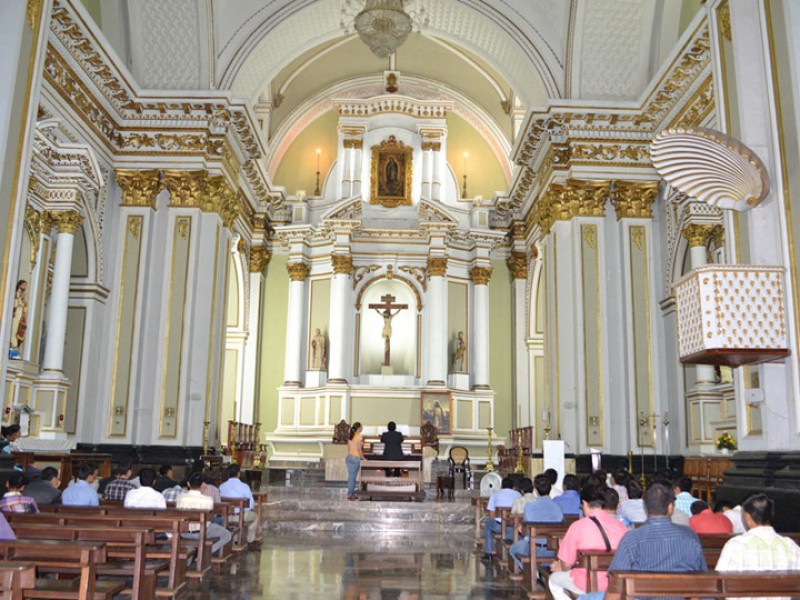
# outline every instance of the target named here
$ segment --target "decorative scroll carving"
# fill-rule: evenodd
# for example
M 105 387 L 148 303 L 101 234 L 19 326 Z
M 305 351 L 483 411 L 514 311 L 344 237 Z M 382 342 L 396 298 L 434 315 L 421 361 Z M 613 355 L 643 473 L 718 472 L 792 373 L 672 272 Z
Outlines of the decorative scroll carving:
M 407 273 L 411 276 L 420 284 L 423 289 L 423 291 L 427 291 L 427 271 L 425 267 L 411 266 L 400 266 L 399 270 Z
M 489 283 L 493 270 L 491 267 L 475 266 L 470 269 L 470 277 L 475 285 L 486 285 Z
M 41 236 L 42 214 L 29 206 L 25 209 L 24 226 L 29 236 L 31 245 L 30 252 L 30 262 L 32 266 L 35 262 L 41 240 Z
M 115 174 L 117 182 L 122 190 L 122 206 L 128 206 L 149 207 L 155 210 L 156 208 L 157 197 L 160 190 L 160 173 L 157 169 L 147 170 L 136 170 L 118 169 Z
M 334 274 L 341 274 L 350 275 L 353 269 L 352 258 L 350 255 L 335 254 L 331 256 L 332 267 Z
M 514 279 L 527 279 L 528 273 L 528 259 L 526 253 L 522 252 L 512 252 L 507 261 L 508 266 Z
M 640 182 L 617 181 L 611 199 L 616 211 L 617 220 L 624 218 L 636 218 L 651 219 L 653 215 L 652 207 L 658 195 L 658 181 Z
M 74 235 L 83 222 L 83 217 L 76 211 L 65 211 L 59 210 L 57 211 L 47 211 L 50 217 L 57 228 L 59 233 L 65 233 Z
M 442 276 L 446 276 L 448 260 L 447 257 L 429 257 L 427 261 L 427 272 L 429 277 Z
M 266 247 L 261 246 L 251 248 L 249 263 L 249 269 L 251 273 L 262 273 L 272 257 Z
M 381 266 L 376 264 L 365 266 L 358 266 L 354 267 L 353 272 L 353 289 L 355 290 L 357 286 L 367 274 L 375 271 L 380 270 Z
M 291 281 L 304 281 L 308 276 L 310 272 L 310 268 L 305 263 L 301 262 L 294 262 L 290 263 L 287 263 L 286 267 Z

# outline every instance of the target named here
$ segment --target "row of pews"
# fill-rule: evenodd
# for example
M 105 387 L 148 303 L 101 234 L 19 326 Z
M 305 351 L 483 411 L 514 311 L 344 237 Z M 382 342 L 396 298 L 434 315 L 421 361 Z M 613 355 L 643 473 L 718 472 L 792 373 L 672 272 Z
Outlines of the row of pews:
M 117 502 L 103 501 L 99 507 L 42 506 L 40 514 L 14 513 L 6 516 L 18 540 L 0 542 L 0 582 L 3 599 L 15 600 L 25 598 L 80 600 L 109 600 L 122 592 L 135 600 L 172 599 L 191 581 L 200 582 L 212 568 L 220 568 L 247 547 L 243 510 L 248 501 L 244 499 L 224 498 L 209 511 L 166 509 L 130 509 Z M 232 534 L 232 540 L 216 557 L 211 555 L 212 541 L 206 537 L 206 527 L 216 516 Z M 254 509 L 259 519 L 266 503 L 266 494 L 257 494 Z
M 669 573 L 613 572 L 609 574 L 609 584 L 605 596 L 606 600 L 631 600 L 635 598 L 660 597 L 700 598 L 771 597 L 797 596 L 800 591 L 800 571 L 786 571 L 737 573 L 708 571 L 701 573 Z M 557 554 L 560 541 L 576 517 L 566 517 L 564 522 L 556 524 L 524 523 L 521 516 L 512 514 L 509 508 L 500 508 L 495 512 L 501 519 L 501 532 L 494 535 L 494 546 L 498 551 L 494 557 L 495 566 L 508 574 L 511 579 L 520 582 L 531 600 L 543 600 L 550 597 L 545 588 L 549 573 L 549 564 L 553 559 L 537 559 L 536 554 L 536 538 L 545 538 L 549 549 Z M 585 588 L 589 592 L 598 591 L 597 573 L 608 569 L 615 553 L 602 550 L 580 551 L 576 567 L 586 569 L 587 577 Z M 732 536 L 727 534 L 699 534 L 707 565 L 715 565 L 725 544 Z M 530 537 L 530 556 L 521 559 L 524 568 L 520 571 L 509 553 L 510 546 L 519 540 L 519 528 Z M 485 511 L 487 498 L 475 498 L 472 505 L 476 507 L 476 519 Z M 507 542 L 504 532 L 513 527 L 513 539 Z M 476 547 L 483 546 L 483 535 L 476 535 Z M 800 533 L 786 534 L 800 544 Z M 476 521 L 476 534 L 480 534 L 482 530 Z

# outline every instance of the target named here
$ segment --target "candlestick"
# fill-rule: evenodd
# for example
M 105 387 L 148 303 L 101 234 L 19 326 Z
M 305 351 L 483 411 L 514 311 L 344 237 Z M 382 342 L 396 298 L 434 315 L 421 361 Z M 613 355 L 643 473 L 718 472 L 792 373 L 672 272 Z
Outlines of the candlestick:
M 469 152 L 464 152 L 463 159 L 463 179 L 462 198 L 467 198 L 467 163 L 469 155 Z
M 517 430 L 517 461 L 515 471 L 517 473 L 524 473 L 525 471 L 523 457 L 523 447 L 522 430 L 521 428 Z
M 493 428 L 489 427 L 487 428 L 488 434 L 487 463 L 485 469 L 486 472 L 490 472 L 494 471 L 493 458 L 492 433 Z
M 320 183 L 320 161 L 321 149 L 317 147 L 316 152 L 316 184 L 314 196 L 321 196 Z

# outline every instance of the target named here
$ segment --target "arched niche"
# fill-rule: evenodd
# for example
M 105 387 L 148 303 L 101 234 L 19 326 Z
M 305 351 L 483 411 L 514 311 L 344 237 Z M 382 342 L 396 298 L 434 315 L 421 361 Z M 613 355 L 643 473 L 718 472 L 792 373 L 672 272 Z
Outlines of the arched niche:
M 406 309 L 395 311 L 391 321 L 391 364 L 394 375 L 419 376 L 418 372 L 420 352 L 421 328 L 419 315 L 421 308 L 417 291 L 410 283 L 396 276 L 392 278 L 377 278 L 369 282 L 359 294 L 357 308 L 360 312 L 356 362 L 359 375 L 380 375 L 384 357 L 385 346 L 383 337 L 384 319 L 377 310 L 368 307 L 372 304 L 380 304 L 384 296 L 390 295 L 394 297 L 394 304 L 408 305 Z

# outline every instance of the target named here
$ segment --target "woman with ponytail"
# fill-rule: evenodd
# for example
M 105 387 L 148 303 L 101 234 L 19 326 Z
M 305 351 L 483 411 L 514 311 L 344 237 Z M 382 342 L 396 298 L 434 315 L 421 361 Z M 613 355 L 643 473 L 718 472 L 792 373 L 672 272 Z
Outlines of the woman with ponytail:
M 360 468 L 360 461 L 364 458 L 362 450 L 363 444 L 363 439 L 361 435 L 362 426 L 360 422 L 354 422 L 350 429 L 348 447 L 348 454 L 346 458 L 346 462 L 348 470 L 348 500 L 355 500 L 356 482 Z

